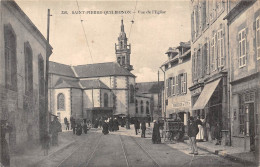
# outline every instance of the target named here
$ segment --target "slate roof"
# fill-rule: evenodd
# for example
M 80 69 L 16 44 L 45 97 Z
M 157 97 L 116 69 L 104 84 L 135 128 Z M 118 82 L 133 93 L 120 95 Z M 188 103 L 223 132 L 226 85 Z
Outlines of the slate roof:
M 150 94 L 159 93 L 160 90 L 162 90 L 164 83 L 165 82 L 161 81 L 159 83 L 159 89 L 158 86 L 158 82 L 146 82 L 136 83 L 137 92 L 143 94 Z
M 84 90 L 85 89 L 111 89 L 103 83 L 103 82 L 98 79 L 94 79 L 96 80 L 81 80 L 80 82 Z
M 71 67 L 71 66 L 63 64 L 62 64 L 55 62 L 50 61 L 49 64 L 49 73 L 63 75 L 63 76 L 76 77 Z
M 90 64 L 74 66 L 74 68 L 77 74 L 80 78 L 89 78 L 93 77 L 110 76 L 130 76 L 135 77 L 132 73 L 127 70 L 119 65 L 118 63 L 112 62 L 106 62 L 108 63 L 104 63 Z
M 94 77 L 113 76 L 129 76 L 136 77 L 132 73 L 127 70 L 119 65 L 118 63 L 114 62 L 101 63 L 93 64 L 80 65 L 76 66 L 71 66 L 54 62 L 50 61 L 49 68 L 49 73 L 61 75 L 70 77 L 89 78 Z M 75 69 L 75 74 L 74 72 Z
M 61 78 L 60 78 L 55 85 L 54 88 L 81 88 L 81 87 L 78 80 L 72 80 Z

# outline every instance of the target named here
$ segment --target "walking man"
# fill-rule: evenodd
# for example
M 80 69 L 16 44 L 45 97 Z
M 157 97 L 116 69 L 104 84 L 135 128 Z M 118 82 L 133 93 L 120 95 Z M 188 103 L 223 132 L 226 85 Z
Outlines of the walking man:
M 53 121 L 51 122 L 50 127 L 50 132 L 52 136 L 52 145 L 54 146 L 58 146 L 58 133 L 62 131 L 61 128 L 61 124 L 58 120 L 57 116 L 55 116 Z
M 145 138 L 146 124 L 144 120 L 143 120 L 141 124 L 141 131 L 142 129 L 141 137 L 144 138 Z
M 191 146 L 191 148 L 192 152 L 190 154 L 198 155 L 198 150 L 196 142 L 196 135 L 198 134 L 199 130 L 198 126 L 199 124 L 202 125 L 202 122 L 198 119 L 195 120 L 194 117 L 190 116 L 190 120 L 188 130 L 188 135 L 190 140 Z
M 136 119 L 135 122 L 134 126 L 135 128 L 136 136 L 139 132 L 140 126 L 140 121 L 139 123 L 138 119 Z

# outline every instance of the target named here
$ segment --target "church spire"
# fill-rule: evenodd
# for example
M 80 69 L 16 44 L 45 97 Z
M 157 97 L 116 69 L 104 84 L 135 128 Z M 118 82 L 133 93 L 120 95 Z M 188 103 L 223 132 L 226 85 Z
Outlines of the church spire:
M 121 32 L 124 32 L 124 29 L 123 18 L 121 20 Z

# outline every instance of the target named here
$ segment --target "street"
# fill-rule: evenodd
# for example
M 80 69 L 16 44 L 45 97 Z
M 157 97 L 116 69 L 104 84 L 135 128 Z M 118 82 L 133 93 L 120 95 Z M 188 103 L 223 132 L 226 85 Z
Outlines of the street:
M 228 160 L 201 150 L 199 150 L 199 155 L 195 156 L 189 154 L 190 151 L 189 146 L 183 143 L 169 144 L 152 144 L 151 137 L 141 138 L 140 135 L 136 136 L 133 128 L 129 130 L 125 130 L 125 128 L 121 128 L 118 132 L 112 132 L 107 135 L 103 135 L 100 129 L 92 129 L 86 134 L 79 136 L 73 136 L 75 143 L 71 145 L 62 151 L 38 163 L 37 166 L 42 167 L 48 166 L 53 167 L 68 167 L 105 166 L 134 166 L 132 167 L 141 166 L 150 166 L 148 167 L 157 166 L 177 166 L 181 167 L 188 166 L 192 167 L 199 166 L 235 166 L 233 167 L 247 166 L 242 164 Z M 73 132 L 64 132 L 68 134 Z

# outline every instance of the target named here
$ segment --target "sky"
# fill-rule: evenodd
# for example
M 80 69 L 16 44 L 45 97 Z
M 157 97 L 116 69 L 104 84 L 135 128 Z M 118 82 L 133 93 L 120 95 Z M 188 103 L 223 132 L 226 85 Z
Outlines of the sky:
M 64 1 L 58 0 L 18 0 L 16 2 L 43 34 L 46 38 L 47 30 L 47 9 L 51 10 L 50 27 L 50 43 L 53 48 L 53 53 L 49 60 L 64 64 L 71 65 L 76 65 L 109 62 L 116 62 L 115 47 L 120 31 L 121 19 L 123 18 L 125 27 L 125 31 L 128 38 L 128 43 L 131 43 L 131 56 L 130 60 L 134 70 L 131 72 L 137 76 L 136 82 L 149 82 L 158 80 L 158 70 L 160 70 L 160 80 L 163 80 L 163 74 L 159 67 L 168 59 L 165 53 L 169 47 L 173 47 L 178 46 L 181 41 L 185 42 L 190 40 L 190 4 L 190 0 L 174 0 L 168 1 L 142 0 L 116 1 L 68 0 Z M 74 11 L 78 11 L 78 6 L 80 11 L 101 11 L 103 14 L 73 14 Z M 115 11 L 127 11 L 122 14 L 115 14 Z M 65 11 L 69 14 L 62 14 L 62 11 Z M 132 19 L 135 22 L 132 24 Z M 158 11 L 156 13 L 151 11 Z M 110 13 L 112 10 L 114 13 Z

